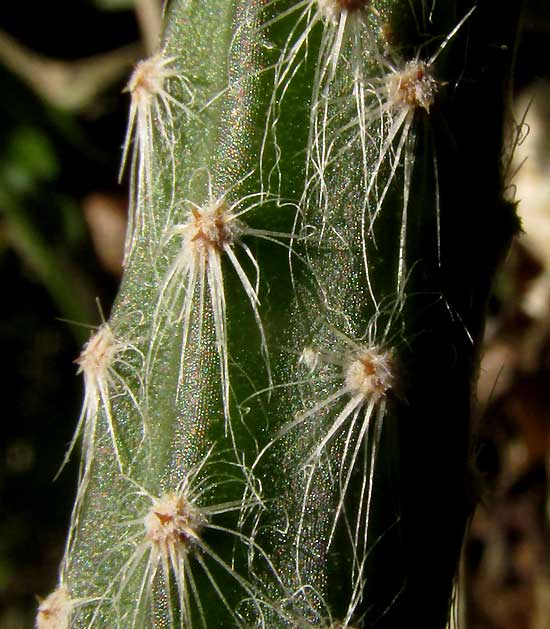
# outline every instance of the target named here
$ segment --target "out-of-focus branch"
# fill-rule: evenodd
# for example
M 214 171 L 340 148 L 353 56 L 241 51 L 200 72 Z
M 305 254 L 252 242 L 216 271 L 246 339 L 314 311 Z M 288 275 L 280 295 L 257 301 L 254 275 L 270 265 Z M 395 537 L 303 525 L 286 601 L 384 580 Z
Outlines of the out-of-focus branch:
M 139 47 L 136 43 L 102 54 L 73 61 L 62 61 L 42 56 L 23 46 L 8 34 L 0 30 L 0 61 L 16 75 L 24 81 L 42 98 L 50 105 L 68 111 L 79 111 L 88 107 L 106 87 L 118 81 L 127 74 L 128 68 L 139 58 Z
M 152 54 L 157 50 L 162 28 L 162 19 L 161 2 L 158 0 L 136 0 L 135 7 L 136 16 L 141 30 L 143 45 L 148 55 Z

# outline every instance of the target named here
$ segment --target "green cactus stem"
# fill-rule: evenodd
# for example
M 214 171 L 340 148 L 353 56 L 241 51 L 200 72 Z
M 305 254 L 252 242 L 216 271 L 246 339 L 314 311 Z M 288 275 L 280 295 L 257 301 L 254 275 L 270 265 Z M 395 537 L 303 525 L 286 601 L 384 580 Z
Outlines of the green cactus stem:
M 54 605 L 40 605 L 38 627 L 370 627 L 446 627 L 463 536 L 473 505 L 471 406 L 485 309 L 493 274 L 517 227 L 513 208 L 502 201 L 501 128 L 517 10 L 492 1 L 438 0 L 173 0 L 165 10 L 165 34 L 153 58 L 137 67 L 129 83 L 130 120 L 123 160 L 131 170 L 132 219 L 127 238 L 125 275 L 109 322 L 92 337 L 78 362 L 85 378 L 87 398 L 77 433 L 82 434 L 83 458 L 79 488 Z M 111 336 L 100 352 L 98 335 L 108 330 Z

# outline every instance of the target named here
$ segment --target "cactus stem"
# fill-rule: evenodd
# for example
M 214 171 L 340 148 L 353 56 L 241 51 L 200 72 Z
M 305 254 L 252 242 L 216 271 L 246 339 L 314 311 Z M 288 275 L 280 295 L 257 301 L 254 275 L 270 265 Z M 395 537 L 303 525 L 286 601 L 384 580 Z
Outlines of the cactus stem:
M 129 169 L 131 213 L 125 252 L 125 276 L 111 321 L 97 329 L 77 361 L 85 383 L 85 401 L 65 463 L 80 436 L 84 445 L 78 490 L 58 582 L 67 587 L 39 608 L 40 629 L 231 627 L 349 629 L 362 626 L 401 627 L 416 621 L 428 627 L 445 627 L 460 546 L 470 509 L 471 391 L 491 276 L 509 238 L 510 205 L 502 206 L 499 157 L 504 73 L 512 60 L 512 13 L 501 23 L 483 3 L 420 0 L 176 0 L 167 3 L 165 35 L 157 53 L 137 66 L 127 86 L 132 99 L 120 170 Z M 121 321 L 138 310 L 142 319 L 132 326 Z M 463 182 L 467 176 L 477 191 L 475 199 Z
M 343 620 L 335 620 L 331 613 L 328 605 L 322 594 L 309 584 L 302 584 L 297 590 L 291 593 L 276 606 L 269 606 L 270 611 L 275 611 L 278 617 L 285 621 L 285 626 L 290 626 L 294 628 L 318 627 L 326 629 L 355 629 L 355 626 L 347 624 L 354 613 L 356 605 L 350 605 Z

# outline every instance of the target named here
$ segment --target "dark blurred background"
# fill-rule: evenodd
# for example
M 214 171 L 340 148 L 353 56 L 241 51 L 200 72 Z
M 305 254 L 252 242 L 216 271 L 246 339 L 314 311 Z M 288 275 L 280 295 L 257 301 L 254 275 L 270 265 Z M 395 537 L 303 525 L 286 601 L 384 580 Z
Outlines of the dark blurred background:
M 126 186 L 116 184 L 127 116 L 128 96 L 121 93 L 134 62 L 151 52 L 159 33 L 159 0 L 72 0 L 0 2 L 0 284 L 3 296 L 0 329 L 2 355 L 7 359 L 0 382 L 5 403 L 0 428 L 0 629 L 24 629 L 32 627 L 37 595 L 46 595 L 55 584 L 76 485 L 77 461 L 72 461 L 57 480 L 53 481 L 76 425 L 83 388 L 73 363 L 90 331 L 108 313 L 118 285 L 127 207 Z M 464 559 L 461 615 L 467 629 L 550 629 L 549 451 L 550 447 L 550 10 L 547 0 L 527 0 L 515 76 L 514 115 L 521 128 L 520 144 L 510 168 L 509 191 L 518 199 L 525 233 L 515 244 L 495 285 L 478 388 L 477 422 L 480 438 L 476 453 L 482 488 L 482 502 L 472 523 Z M 513 136 L 514 124 L 504 131 Z

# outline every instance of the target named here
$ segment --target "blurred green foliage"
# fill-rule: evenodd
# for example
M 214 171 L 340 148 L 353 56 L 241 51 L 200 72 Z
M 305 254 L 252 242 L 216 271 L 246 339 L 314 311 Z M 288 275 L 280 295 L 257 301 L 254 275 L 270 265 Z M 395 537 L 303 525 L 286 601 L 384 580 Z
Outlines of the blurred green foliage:
M 99 99 L 77 114 L 59 110 L 40 99 L 13 70 L 9 72 L 0 61 L 0 273 L 3 291 L 0 342 L 8 362 L 3 368 L 2 389 L 5 398 L 0 433 L 0 629 L 21 629 L 33 626 L 37 594 L 45 595 L 55 581 L 58 562 L 61 555 L 76 484 L 77 456 L 54 484 L 53 480 L 75 427 L 82 391 L 73 361 L 89 334 L 89 326 L 101 322 L 96 297 L 107 313 L 116 290 L 117 280 L 100 268 L 90 239 L 81 203 L 90 192 L 121 193 L 116 180 L 126 117 L 126 97 L 120 93 L 124 84 L 108 85 Z M 139 34 L 132 12 L 112 14 L 104 2 L 68 2 L 61 0 L 55 3 L 31 2 L 21 6 L 4 2 L 0 8 L 0 25 L 14 38 L 34 53 L 63 62 L 103 53 L 136 40 Z

